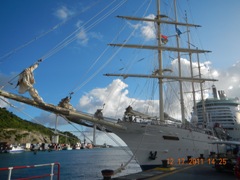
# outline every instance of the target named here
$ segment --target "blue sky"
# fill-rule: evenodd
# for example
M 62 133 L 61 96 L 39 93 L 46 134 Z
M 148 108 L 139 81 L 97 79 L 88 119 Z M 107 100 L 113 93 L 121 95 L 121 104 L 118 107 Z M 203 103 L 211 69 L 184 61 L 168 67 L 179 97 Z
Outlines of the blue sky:
M 150 99 L 139 90 L 143 81 L 101 76 L 105 73 L 120 73 L 124 70 L 129 73 L 133 71 L 133 67 L 138 70 L 143 70 L 145 74 L 151 72 L 149 65 L 155 65 L 151 58 L 155 55 L 151 52 L 145 51 L 141 53 L 135 50 L 121 50 L 118 54 L 118 49 L 106 45 L 112 42 L 121 43 L 126 41 L 131 34 L 130 42 L 139 43 L 145 42 L 149 43 L 153 40 L 146 38 L 151 35 L 142 32 L 143 24 L 116 18 L 117 15 L 125 15 L 148 16 L 155 13 L 155 1 L 148 7 L 148 1 L 137 1 L 90 0 L 86 1 L 80 0 L 25 0 L 21 1 L 15 0 L 2 0 L 0 8 L 0 67 L 1 85 L 5 85 L 3 89 L 16 93 L 15 85 L 17 80 L 16 75 L 39 59 L 44 58 L 38 69 L 34 71 L 36 83 L 34 86 L 44 100 L 49 103 L 56 104 L 71 92 L 74 92 L 71 103 L 80 110 L 88 112 L 93 112 L 105 102 L 106 106 L 105 114 L 114 115 L 119 107 L 118 103 L 125 106 L 129 103 L 135 104 L 139 109 L 144 99 Z M 203 0 L 199 1 L 193 0 L 182 0 L 177 2 L 179 8 L 179 21 L 183 20 L 185 9 L 187 12 L 189 21 L 203 26 L 193 32 L 197 35 L 192 36 L 192 40 L 197 43 L 198 47 L 212 51 L 212 53 L 201 56 L 203 62 L 211 62 L 210 66 L 212 75 L 220 80 L 216 87 L 226 90 L 228 94 L 234 97 L 239 97 L 239 67 L 240 53 L 239 49 L 240 35 L 239 11 L 240 1 L 236 0 Z M 8 109 L 25 119 L 31 120 L 27 114 L 48 126 L 52 126 L 53 121 L 49 121 L 53 116 L 31 107 L 10 101 L 24 112 L 19 112 L 12 108 Z M 160 11 L 165 14 L 171 14 L 172 2 L 164 0 Z M 170 36 L 172 32 L 164 27 L 162 34 Z M 54 52 L 54 48 L 62 42 L 66 43 Z M 14 85 L 10 86 L 7 82 L 11 80 Z M 68 126 L 61 126 L 62 129 L 68 129 Z M 133 81 L 138 85 L 132 86 Z M 145 28 L 150 27 L 145 23 Z M 166 65 L 171 65 L 169 60 Z M 7 105 L 1 102 L 1 106 Z M 121 94 L 122 98 L 117 100 Z M 77 37 L 71 36 L 73 33 Z

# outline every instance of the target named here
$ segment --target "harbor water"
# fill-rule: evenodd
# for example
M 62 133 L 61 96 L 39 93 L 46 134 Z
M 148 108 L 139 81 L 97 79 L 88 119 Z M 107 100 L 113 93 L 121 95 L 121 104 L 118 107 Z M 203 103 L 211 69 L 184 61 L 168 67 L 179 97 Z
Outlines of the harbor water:
M 0 154 L 0 168 L 6 167 L 19 166 L 33 165 L 38 164 L 46 164 L 56 162 L 60 163 L 60 180 L 68 180 L 83 179 L 90 180 L 103 179 L 101 171 L 105 169 L 110 169 L 115 170 L 130 160 L 132 153 L 128 149 L 124 150 L 118 146 L 113 148 L 98 148 L 90 149 L 72 150 L 50 151 L 52 152 L 44 151 L 38 151 L 37 153 L 31 152 L 27 152 L 19 153 L 15 154 L 5 153 Z M 141 171 L 140 167 L 133 158 L 124 170 L 114 176 L 115 177 L 135 173 Z M 30 176 L 39 175 L 38 168 L 22 170 L 12 170 L 12 179 L 22 177 Z M 0 179 L 2 180 L 7 179 L 7 171 L 0 171 Z M 48 167 L 48 174 L 50 171 L 50 167 Z M 41 170 L 43 174 L 43 170 Z

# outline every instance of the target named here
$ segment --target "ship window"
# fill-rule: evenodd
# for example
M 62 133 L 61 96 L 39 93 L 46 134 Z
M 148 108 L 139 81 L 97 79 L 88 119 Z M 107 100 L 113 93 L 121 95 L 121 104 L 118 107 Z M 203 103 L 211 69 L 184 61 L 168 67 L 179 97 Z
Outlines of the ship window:
M 163 136 L 163 139 L 168 140 L 179 140 L 179 138 L 175 136 Z

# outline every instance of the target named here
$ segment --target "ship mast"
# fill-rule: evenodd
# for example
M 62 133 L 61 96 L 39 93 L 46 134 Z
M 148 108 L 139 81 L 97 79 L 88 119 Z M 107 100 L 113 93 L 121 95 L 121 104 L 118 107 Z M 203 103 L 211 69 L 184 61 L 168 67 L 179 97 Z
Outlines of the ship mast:
M 200 83 L 200 88 L 201 96 L 202 104 L 202 108 L 203 122 L 203 127 L 206 127 L 207 122 L 206 111 L 204 99 L 203 89 L 203 85 L 204 84 Z M 201 78 L 201 68 L 199 60 L 199 54 L 197 53 L 198 68 L 199 74 L 199 78 Z
M 185 124 L 185 119 L 184 106 L 183 91 L 182 85 L 182 81 L 180 80 L 179 82 L 180 98 L 181 112 L 182 120 L 182 124 Z M 180 53 L 178 50 L 177 54 L 178 54 L 177 58 L 178 56 L 178 65 L 179 75 L 180 79 L 182 76 L 182 74 L 181 61 Z M 174 7 L 175 21 L 178 22 L 177 12 L 176 5 L 176 0 L 174 0 Z M 177 47 L 178 48 L 180 47 L 179 40 L 179 35 L 176 35 Z M 177 29 L 177 25 L 175 25 L 175 29 Z
M 193 102 L 193 109 L 194 109 L 193 111 L 195 114 L 196 110 L 196 98 L 195 87 L 194 82 L 192 82 L 192 86 Z M 192 53 L 189 53 L 190 69 L 191 76 L 192 78 L 194 77 L 193 72 L 193 68 L 192 57 Z M 189 50 L 191 46 L 189 45 L 191 45 L 190 40 L 190 30 L 188 26 L 187 28 L 187 34 L 188 46 Z M 187 13 L 185 14 L 186 18 L 186 23 L 188 23 L 188 20 Z
M 180 87 L 181 114 L 182 116 L 182 123 L 186 122 L 185 121 L 184 105 L 182 85 L 182 81 L 198 82 L 199 83 L 207 81 L 216 81 L 215 79 L 203 78 L 183 77 L 181 73 L 181 68 L 180 53 L 184 52 L 189 53 L 203 53 L 212 52 L 210 51 L 198 49 L 182 48 L 181 48 L 179 44 L 179 37 L 177 37 L 177 47 L 171 47 L 167 46 L 161 42 L 161 24 L 165 24 L 174 25 L 176 29 L 179 24 L 179 26 L 194 27 L 201 27 L 198 25 L 193 24 L 178 22 L 177 20 L 176 5 L 176 1 L 174 1 L 175 3 L 175 21 L 171 21 L 165 20 L 165 18 L 169 18 L 165 15 L 161 15 L 160 12 L 160 0 L 156 0 L 157 6 L 157 14 L 155 18 L 153 19 L 147 18 L 143 18 L 127 16 L 118 16 L 116 17 L 137 21 L 143 21 L 152 22 L 157 24 L 157 36 L 156 34 L 157 42 L 157 46 L 151 45 L 124 44 L 108 44 L 111 46 L 115 46 L 127 48 L 133 48 L 153 50 L 157 50 L 158 54 L 158 70 L 154 71 L 158 73 L 149 75 L 137 74 L 114 74 L 108 73 L 104 75 L 109 76 L 120 76 L 126 78 L 130 77 L 147 78 L 153 78 L 158 79 L 159 87 L 159 114 L 160 122 L 164 122 L 164 111 L 163 96 L 164 98 L 163 89 L 163 79 L 173 80 L 175 81 L 179 81 Z M 179 74 L 176 78 L 176 76 L 168 76 L 164 75 L 164 72 L 162 60 L 162 53 L 163 51 L 167 51 L 178 52 Z
M 159 112 L 160 122 L 164 122 L 164 112 L 163 95 L 163 80 L 162 78 L 158 78 L 159 84 Z M 161 45 L 161 34 L 160 23 L 161 19 L 160 10 L 160 0 L 157 0 L 157 15 L 156 19 L 158 20 L 157 25 L 157 41 L 159 48 Z M 159 71 L 158 69 L 159 76 L 163 76 L 162 54 L 162 50 L 160 49 L 158 49 L 158 57 Z

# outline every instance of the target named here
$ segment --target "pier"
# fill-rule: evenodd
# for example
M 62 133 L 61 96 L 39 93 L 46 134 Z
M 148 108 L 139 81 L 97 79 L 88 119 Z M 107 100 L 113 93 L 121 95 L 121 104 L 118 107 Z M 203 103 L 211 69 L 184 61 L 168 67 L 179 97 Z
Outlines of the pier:
M 233 172 L 229 172 L 225 171 L 221 172 L 216 171 L 213 167 L 214 166 L 207 163 L 203 163 L 205 164 L 192 165 L 186 164 L 188 165 L 183 165 L 177 166 L 170 168 L 158 168 L 146 171 L 133 174 L 127 175 L 120 177 L 112 178 L 115 180 L 159 180 L 157 179 L 166 180 L 175 180 L 173 179 L 183 180 L 192 179 L 197 180 L 210 179 L 225 180 L 232 179 L 236 179 Z

